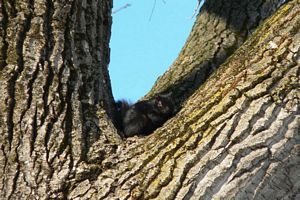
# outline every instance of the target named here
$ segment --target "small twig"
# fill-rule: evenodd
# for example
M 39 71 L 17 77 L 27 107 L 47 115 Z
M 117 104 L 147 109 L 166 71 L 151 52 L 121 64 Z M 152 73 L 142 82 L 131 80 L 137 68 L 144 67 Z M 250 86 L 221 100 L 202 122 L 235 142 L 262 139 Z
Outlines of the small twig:
M 200 7 L 202 0 L 198 0 L 198 2 L 193 14 L 190 18 L 191 19 L 195 17 L 193 16 L 195 16 L 197 12 Z
M 128 7 L 132 5 L 128 3 L 124 5 L 125 6 L 120 7 L 112 12 L 112 14 L 114 14 L 122 10 L 127 8 Z
M 150 22 L 151 20 L 156 6 L 156 0 L 154 0 L 153 6 L 151 12 L 149 19 Z M 164 0 L 161 1 L 165 4 L 166 4 L 166 1 Z
M 149 21 L 151 21 L 154 11 L 154 10 L 156 6 L 156 0 L 154 0 L 153 6 L 151 12 L 149 19 Z

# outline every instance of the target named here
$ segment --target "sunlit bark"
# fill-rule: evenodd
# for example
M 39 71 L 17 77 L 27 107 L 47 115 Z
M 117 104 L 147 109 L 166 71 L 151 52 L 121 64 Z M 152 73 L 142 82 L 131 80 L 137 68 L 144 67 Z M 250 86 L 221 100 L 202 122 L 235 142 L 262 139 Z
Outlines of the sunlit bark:
M 182 107 L 179 113 L 148 137 L 135 137 L 121 140 L 112 124 L 114 106 L 107 67 L 109 62 L 109 42 L 111 26 L 111 1 L 50 1 L 22 1 L 0 1 L 0 16 L 1 23 L 0 36 L 0 196 L 4 199 L 206 199 L 284 199 L 296 199 L 300 197 L 300 105 L 300 0 L 294 0 L 284 5 L 273 14 L 282 1 L 237 1 L 207 0 L 181 53 L 169 70 L 159 79 L 146 98 L 163 91 L 171 90 L 176 97 L 176 103 Z

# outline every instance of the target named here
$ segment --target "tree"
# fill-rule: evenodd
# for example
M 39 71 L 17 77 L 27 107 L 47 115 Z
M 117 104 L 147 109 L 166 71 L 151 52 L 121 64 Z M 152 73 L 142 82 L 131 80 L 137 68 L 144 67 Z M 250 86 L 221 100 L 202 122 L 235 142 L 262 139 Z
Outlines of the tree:
M 282 1 L 240 1 L 206 0 L 185 46 L 172 66 L 157 82 L 146 98 L 150 98 L 156 93 L 171 91 L 176 95 L 176 105 L 181 107 L 180 112 L 149 136 L 141 138 L 136 137 L 122 140 L 113 125 L 114 117 L 114 107 L 107 67 L 109 62 L 109 43 L 111 23 L 111 1 L 30 1 L 1 1 L 0 80 L 0 110 L 0 177 L 1 196 L 5 199 L 149 199 L 218 199 L 222 198 L 287 199 L 298 199 L 300 194 L 300 137 L 299 132 L 300 66 L 300 0 L 292 0 L 280 7 Z

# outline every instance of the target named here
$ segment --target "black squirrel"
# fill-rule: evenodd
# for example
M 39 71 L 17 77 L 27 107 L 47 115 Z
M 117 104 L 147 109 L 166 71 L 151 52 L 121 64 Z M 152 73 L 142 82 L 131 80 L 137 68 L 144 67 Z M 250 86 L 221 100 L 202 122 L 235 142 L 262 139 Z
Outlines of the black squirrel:
M 131 105 L 125 100 L 119 101 L 116 102 L 117 116 L 117 128 L 123 132 L 125 137 L 130 137 L 136 135 L 147 135 L 151 133 L 159 127 L 173 115 L 175 114 L 175 111 L 172 99 L 172 93 L 166 94 L 158 94 L 153 99 L 141 101 Z

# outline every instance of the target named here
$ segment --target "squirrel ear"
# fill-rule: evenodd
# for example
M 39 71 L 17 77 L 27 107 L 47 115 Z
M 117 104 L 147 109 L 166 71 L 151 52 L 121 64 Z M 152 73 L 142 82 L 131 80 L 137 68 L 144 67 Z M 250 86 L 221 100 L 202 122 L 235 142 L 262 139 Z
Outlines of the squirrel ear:
M 154 97 L 155 101 L 159 100 L 160 98 L 159 94 L 156 94 Z

